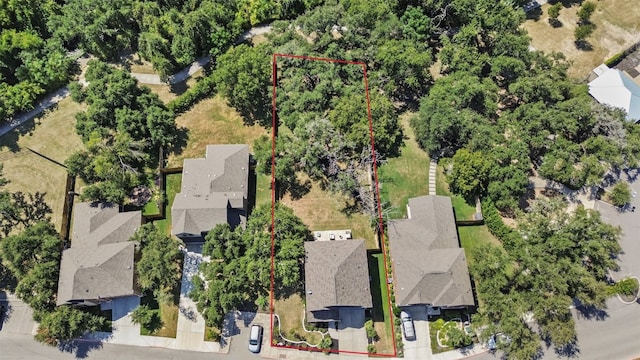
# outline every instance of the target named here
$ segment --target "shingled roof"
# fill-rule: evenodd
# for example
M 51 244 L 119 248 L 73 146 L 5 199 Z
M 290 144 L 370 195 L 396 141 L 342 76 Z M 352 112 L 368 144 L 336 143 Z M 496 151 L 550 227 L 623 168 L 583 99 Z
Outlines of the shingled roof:
M 390 248 L 394 271 L 396 303 L 400 306 L 424 304 L 446 307 L 473 306 L 474 301 L 465 254 L 459 246 L 454 215 L 450 198 L 442 196 L 425 196 L 409 199 L 408 208 L 408 218 L 391 223 L 388 229 Z
M 372 308 L 372 301 L 369 282 L 369 275 L 365 244 L 364 240 L 356 240 L 328 241 L 315 241 L 305 242 L 305 285 L 307 317 L 308 321 L 322 321 L 337 320 L 337 307 L 353 307 Z
M 172 208 L 172 233 L 179 236 L 186 234 L 199 235 L 203 232 L 208 232 L 218 224 L 229 223 L 233 226 L 244 224 L 247 196 L 249 157 L 248 145 L 207 145 L 205 158 L 184 159 L 181 192 L 176 194 Z
M 112 298 L 139 294 L 135 283 L 134 266 L 135 243 L 128 241 L 141 225 L 141 212 L 137 211 L 120 213 L 117 205 L 103 204 L 77 203 L 74 207 L 73 234 L 70 248 L 63 251 L 61 262 L 58 289 L 57 304 L 95 303 Z

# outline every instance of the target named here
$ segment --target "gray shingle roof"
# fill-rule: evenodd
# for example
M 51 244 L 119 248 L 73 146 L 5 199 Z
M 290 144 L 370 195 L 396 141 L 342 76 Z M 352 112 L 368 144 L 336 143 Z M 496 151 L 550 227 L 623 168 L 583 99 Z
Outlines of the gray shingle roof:
M 184 159 L 181 192 L 176 194 L 172 208 L 172 233 L 176 235 L 183 234 L 198 234 L 211 230 L 215 225 L 228 222 L 230 209 L 242 210 L 243 215 L 246 209 L 248 178 L 249 156 L 248 145 L 207 145 L 205 158 L 189 159 Z M 239 222 L 244 223 L 244 215 Z
M 61 262 L 58 289 L 57 304 L 60 305 L 74 301 L 93 301 L 137 294 L 134 272 L 135 243 L 128 241 L 141 225 L 141 211 L 119 213 L 117 205 L 78 203 L 74 207 L 73 234 L 70 248 L 63 251 Z
M 306 308 L 308 312 L 326 313 L 332 313 L 333 307 L 348 306 L 367 308 L 372 308 L 372 301 L 369 282 L 368 265 L 364 240 L 356 240 L 328 241 L 315 241 L 305 242 L 305 282 Z M 310 318 L 313 319 L 313 314 L 309 314 Z
M 408 210 L 409 218 L 392 222 L 388 228 L 390 252 L 394 269 L 396 303 L 400 306 L 420 304 L 429 304 L 435 306 L 474 306 L 474 302 L 465 253 L 459 246 L 454 215 L 450 198 L 442 196 L 424 196 L 409 199 Z

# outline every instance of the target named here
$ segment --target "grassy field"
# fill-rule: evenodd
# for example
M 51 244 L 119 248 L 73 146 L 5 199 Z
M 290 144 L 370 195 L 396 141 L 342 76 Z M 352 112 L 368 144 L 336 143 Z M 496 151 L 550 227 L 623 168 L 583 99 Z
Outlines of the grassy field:
M 164 220 L 159 220 L 154 222 L 158 229 L 164 233 L 170 234 L 172 220 L 171 213 L 171 208 L 176 194 L 180 192 L 181 186 L 182 174 L 168 174 L 166 177 L 166 189 L 165 193 L 167 202 L 165 203 L 166 209 L 166 216 Z
M 62 164 L 66 158 L 74 152 L 83 148 L 82 141 L 75 131 L 75 113 L 84 110 L 83 106 L 74 102 L 69 98 L 65 98 L 58 105 L 32 121 L 28 121 L 21 126 L 0 137 L 0 162 L 4 164 L 3 175 L 11 182 L 6 186 L 6 190 L 34 193 L 38 191 L 46 193 L 45 200 L 53 210 L 52 221 L 58 229 L 60 225 L 65 193 L 66 169 L 31 152 L 26 148 L 30 148 Z
M 295 214 L 308 226 L 311 231 L 322 230 L 328 230 L 351 229 L 354 239 L 365 239 L 367 248 L 377 248 L 374 231 L 369 219 L 366 215 L 361 213 L 347 214 L 342 210 L 345 205 L 345 197 L 322 190 L 317 182 L 313 182 L 310 191 L 299 199 L 292 199 L 288 193 L 280 202 L 293 209 Z
M 182 160 L 186 158 L 204 157 L 206 144 L 247 144 L 251 146 L 254 140 L 263 134 L 268 135 L 268 131 L 258 125 L 250 126 L 244 125 L 241 117 L 233 108 L 229 107 L 221 96 L 214 97 L 204 100 L 195 105 L 191 110 L 183 114 L 176 119 L 177 126 L 188 128 L 188 137 L 187 144 L 182 153 L 169 155 L 169 166 L 182 166 Z
M 577 49 L 574 43 L 574 31 L 577 26 L 577 18 L 576 13 L 579 8 L 579 4 L 574 4 L 569 8 L 564 7 L 560 12 L 559 20 L 563 25 L 555 28 L 549 24 L 547 12 L 549 4 L 542 5 L 540 17 L 528 20 L 522 25 L 532 39 L 532 46 L 547 53 L 554 51 L 563 53 L 572 64 L 569 70 L 570 75 L 579 79 L 585 78 L 591 70 L 615 54 L 622 51 L 640 39 L 640 7 L 636 1 L 622 0 L 608 0 L 606 1 L 594 1 L 597 7 L 591 18 L 592 23 L 596 24 L 596 29 L 588 39 L 593 49 L 587 51 Z
M 274 302 L 274 312 L 279 316 L 281 323 L 281 332 L 287 339 L 294 340 L 305 340 L 311 344 L 316 344 L 320 342 L 321 338 L 320 334 L 314 332 L 310 333 L 305 332 L 302 327 L 304 308 L 304 304 L 302 298 L 297 293 L 285 299 L 281 299 Z M 275 323 L 274 325 L 274 333 L 276 330 Z
M 406 206 L 409 198 L 428 194 L 429 155 L 420 148 L 415 140 L 415 136 L 409 122 L 411 114 L 406 114 L 401 117 L 401 122 L 405 136 L 405 141 L 399 157 L 389 159 L 387 162 L 378 169 L 379 178 L 380 194 L 382 203 L 389 203 L 393 210 L 390 215 L 391 218 L 402 218 L 406 217 Z
M 172 85 L 164 84 L 160 85 L 144 84 L 140 84 L 141 86 L 145 86 L 151 89 L 155 93 L 159 96 L 159 97 L 165 104 L 176 98 L 177 96 L 182 94 L 197 82 L 199 78 L 203 77 L 204 75 L 202 70 L 199 70 L 190 77 L 190 78 L 183 82 L 177 83 Z
M 393 354 L 392 321 L 389 306 L 389 299 L 386 281 L 386 273 L 384 265 L 384 257 L 382 253 L 368 255 L 368 264 L 371 277 L 371 290 L 373 303 L 373 307 L 372 311 L 374 323 L 374 327 L 378 333 L 379 339 L 376 343 L 376 349 L 378 354 Z

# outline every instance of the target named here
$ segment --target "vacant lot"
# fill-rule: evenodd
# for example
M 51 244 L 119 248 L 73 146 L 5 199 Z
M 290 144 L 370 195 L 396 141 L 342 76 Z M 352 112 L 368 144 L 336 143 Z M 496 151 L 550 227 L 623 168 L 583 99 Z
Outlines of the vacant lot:
M 20 127 L 13 130 L 0 138 L 0 162 L 4 164 L 3 175 L 11 182 L 5 187 L 10 191 L 19 191 L 33 193 L 38 191 L 47 193 L 45 200 L 53 208 L 52 220 L 58 229 L 60 225 L 65 192 L 66 169 L 28 150 L 29 148 L 61 163 L 72 153 L 84 147 L 81 140 L 75 133 L 75 113 L 84 110 L 84 106 L 73 102 L 70 98 L 66 98 L 55 107 L 33 120 L 28 121 Z
M 570 75 L 579 79 L 585 78 L 591 70 L 615 54 L 622 51 L 640 39 L 640 8 L 637 1 L 629 0 L 609 0 L 605 1 L 592 1 L 598 5 L 590 20 L 597 26 L 595 30 L 588 40 L 592 47 L 591 50 L 578 50 L 574 43 L 574 32 L 578 21 L 576 13 L 580 6 L 576 4 L 568 8 L 564 7 L 561 11 L 558 19 L 563 25 L 555 28 L 549 25 L 547 11 L 549 4 L 543 5 L 541 9 L 542 14 L 539 18 L 526 21 L 523 26 L 532 38 L 532 46 L 539 50 L 549 53 L 553 51 L 562 53 L 573 63 L 569 70 Z
M 370 220 L 365 214 L 361 213 L 348 214 L 344 209 L 347 200 L 346 196 L 335 194 L 322 190 L 317 182 L 311 182 L 311 187 L 310 191 L 299 199 L 292 199 L 288 193 L 280 202 L 293 209 L 295 214 L 308 226 L 311 231 L 322 230 L 330 230 L 351 229 L 354 239 L 365 239 L 367 248 L 371 249 L 378 247 Z M 304 177 L 300 174 L 300 178 L 304 181 Z
M 244 125 L 242 118 L 233 108 L 229 107 L 221 96 L 214 97 L 204 100 L 195 105 L 191 110 L 183 114 L 176 119 L 177 126 L 188 128 L 188 141 L 181 154 L 172 154 L 169 158 L 169 166 L 181 166 L 184 158 L 204 157 L 206 145 L 211 144 L 252 144 L 255 139 L 264 134 L 269 135 L 267 130 L 257 125 L 251 126 Z
M 419 148 L 409 121 L 411 114 L 406 114 L 401 117 L 401 122 L 405 136 L 404 146 L 401 150 L 401 156 L 390 159 L 378 169 L 381 200 L 383 204 L 388 203 L 393 210 L 390 214 L 390 218 L 402 218 L 406 217 L 406 206 L 409 198 L 428 194 L 428 184 L 429 158 L 427 153 Z

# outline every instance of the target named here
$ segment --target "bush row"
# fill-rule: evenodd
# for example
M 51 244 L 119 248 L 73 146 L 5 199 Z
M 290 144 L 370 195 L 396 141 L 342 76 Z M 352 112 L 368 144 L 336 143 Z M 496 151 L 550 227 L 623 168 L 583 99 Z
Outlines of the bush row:
M 504 224 L 499 212 L 494 203 L 489 199 L 484 199 L 482 202 L 482 211 L 485 223 L 492 234 L 502 242 L 505 248 L 509 248 L 513 243 L 514 237 L 518 236 L 518 233 L 512 228 Z
M 199 101 L 214 94 L 215 88 L 215 83 L 212 75 L 208 75 L 200 80 L 191 88 L 184 93 L 168 103 L 167 107 L 177 115 L 184 113 Z

